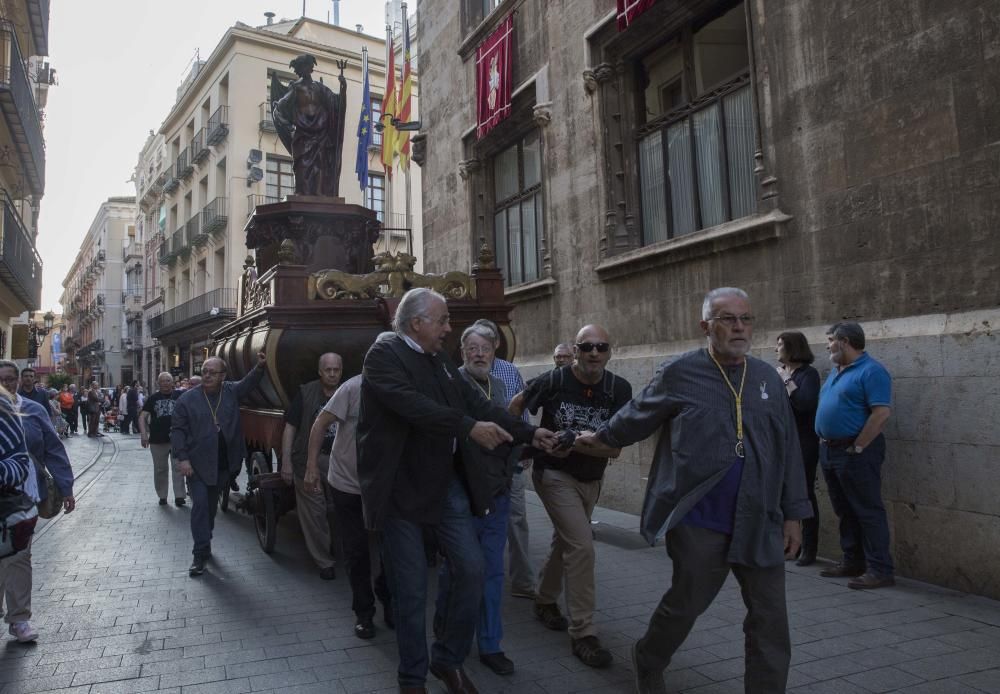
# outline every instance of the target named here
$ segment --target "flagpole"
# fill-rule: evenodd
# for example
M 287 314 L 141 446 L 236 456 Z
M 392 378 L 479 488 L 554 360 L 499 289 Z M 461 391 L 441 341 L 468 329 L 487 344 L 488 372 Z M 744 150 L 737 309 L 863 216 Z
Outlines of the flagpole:
M 407 241 L 408 248 L 407 252 L 413 256 L 413 230 L 411 204 L 411 188 L 410 167 L 412 160 L 412 153 L 404 171 L 405 202 L 404 203 L 404 224 L 409 230 L 409 235 Z M 409 30 L 407 10 L 407 2 L 401 4 L 402 13 L 403 31 L 405 37 L 404 41 L 409 41 Z M 406 70 L 407 57 L 404 54 L 404 61 L 403 70 Z M 409 98 L 412 105 L 412 85 Z M 404 52 L 408 49 L 404 43 Z
M 392 50 L 392 28 L 390 14 L 390 3 L 386 2 L 386 41 L 385 80 L 384 93 L 388 93 L 390 87 L 394 89 L 395 77 L 395 71 L 389 69 L 392 61 L 390 54 Z M 392 220 L 393 200 L 393 185 L 391 172 L 392 158 L 390 153 L 390 170 L 385 171 L 385 198 L 384 202 L 385 210 L 385 221 L 390 227 L 394 224 Z M 386 130 L 383 130 L 383 150 L 385 146 Z M 394 107 L 392 117 L 396 116 Z M 385 124 L 385 112 L 382 117 Z

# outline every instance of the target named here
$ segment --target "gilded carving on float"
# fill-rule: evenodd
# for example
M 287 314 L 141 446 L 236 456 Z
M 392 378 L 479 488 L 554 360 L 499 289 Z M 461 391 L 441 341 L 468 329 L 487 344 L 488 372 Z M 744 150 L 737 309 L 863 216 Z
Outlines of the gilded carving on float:
M 309 278 L 309 297 L 314 299 L 333 300 L 365 299 L 399 297 L 412 288 L 423 287 L 432 289 L 451 299 L 463 299 L 476 298 L 475 280 L 468 274 L 455 271 L 442 274 L 421 274 L 414 271 L 416 259 L 412 254 L 401 251 L 394 254 L 386 252 L 376 255 L 373 260 L 376 271 L 362 275 L 356 275 L 337 270 L 326 270 L 314 273 Z

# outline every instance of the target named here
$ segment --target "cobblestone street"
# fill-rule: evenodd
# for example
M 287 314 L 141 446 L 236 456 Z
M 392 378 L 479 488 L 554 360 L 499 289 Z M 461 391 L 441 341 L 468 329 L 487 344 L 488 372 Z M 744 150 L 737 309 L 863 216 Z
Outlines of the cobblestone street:
M 209 571 L 195 580 L 186 575 L 190 560 L 189 507 L 159 506 L 152 487 L 150 454 L 140 448 L 138 438 L 113 434 L 97 442 L 80 437 L 68 441 L 77 474 L 78 511 L 39 527 L 34 543 L 34 623 L 41 635 L 35 646 L 6 642 L 0 661 L 0 694 L 58 691 L 67 694 L 123 694 L 160 690 L 179 694 L 263 692 L 345 692 L 396 691 L 394 634 L 381 626 L 373 642 L 355 639 L 348 581 L 341 570 L 335 582 L 322 581 L 306 555 L 294 515 L 281 519 L 277 548 L 270 557 L 259 549 L 250 517 L 233 511 L 218 516 Z M 845 580 L 820 579 L 818 566 L 789 569 L 787 586 L 794 647 L 789 691 L 846 694 L 857 692 L 1000 692 L 1000 603 L 905 580 L 893 588 L 870 593 L 847 590 Z M 497 677 L 481 666 L 474 652 L 466 665 L 472 679 L 485 692 L 632 692 L 628 650 L 668 583 L 669 567 L 663 547 L 647 548 L 638 537 L 635 517 L 602 509 L 598 514 L 598 626 L 617 659 L 609 670 L 591 671 L 571 656 L 567 635 L 545 630 L 533 617 L 529 600 L 505 600 L 505 649 L 518 668 L 511 678 Z M 675 658 L 666 678 L 671 692 L 743 692 L 742 601 L 732 579 Z M 535 565 L 546 549 L 550 527 L 536 498 L 529 494 Z M 429 691 L 445 691 L 432 678 Z

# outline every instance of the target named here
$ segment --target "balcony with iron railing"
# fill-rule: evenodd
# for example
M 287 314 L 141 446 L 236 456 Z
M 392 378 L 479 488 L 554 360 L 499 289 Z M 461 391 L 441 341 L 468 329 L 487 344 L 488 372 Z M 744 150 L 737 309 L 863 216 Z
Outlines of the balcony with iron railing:
M 148 321 L 152 337 L 157 338 L 197 326 L 206 326 L 206 336 L 214 324 L 219 324 L 234 319 L 236 312 L 237 290 L 229 288 L 218 288 L 205 293 L 168 310 L 157 316 L 151 317 Z
M 199 211 L 194 214 L 186 224 L 187 238 L 189 243 L 192 247 L 199 248 L 205 245 L 208 240 L 208 234 L 203 231 L 202 224 L 202 215 Z
M 189 250 L 189 241 L 186 235 L 186 225 L 181 225 L 174 233 L 171 238 L 171 252 L 175 257 Z
M 14 26 L 6 20 L 0 20 L 0 108 L 11 136 L 13 148 L 17 150 L 29 188 L 34 195 L 40 196 L 44 193 L 45 173 L 45 150 L 42 132 L 41 119 L 25 67 L 25 58 L 19 45 Z
M 206 128 L 201 128 L 193 137 L 190 146 L 190 161 L 195 165 L 199 165 L 203 162 L 208 159 L 211 151 L 206 142 Z
M 175 178 L 185 180 L 193 173 L 193 166 L 190 160 L 190 148 L 184 148 L 179 152 L 176 160 L 175 161 Z
M 206 143 L 211 146 L 217 145 L 224 141 L 228 135 L 229 129 L 229 121 L 228 114 L 229 108 L 226 104 L 218 108 L 210 117 L 206 130 Z
M 227 227 L 228 223 L 228 198 L 220 196 L 208 203 L 202 210 L 202 234 L 208 234 L 223 233 Z
M 260 104 L 259 108 L 260 112 L 259 129 L 261 132 L 276 133 L 276 128 L 274 123 L 271 109 L 271 105 L 269 101 L 265 101 Z
M 23 305 L 20 310 L 34 311 L 40 308 L 42 272 L 42 262 L 37 252 L 31 235 L 28 231 L 6 190 L 0 189 L 2 193 L 2 211 L 0 231 L 0 279 Z

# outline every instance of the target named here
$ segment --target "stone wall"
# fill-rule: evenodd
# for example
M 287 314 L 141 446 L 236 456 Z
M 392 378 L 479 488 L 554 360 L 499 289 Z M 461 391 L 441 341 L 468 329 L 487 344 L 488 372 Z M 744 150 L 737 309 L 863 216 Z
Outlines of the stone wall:
M 996 0 L 947 3 L 930 0 L 806 0 L 792 4 L 749 0 L 764 178 L 776 196 L 760 201 L 762 213 L 773 208 L 792 217 L 774 236 L 725 249 L 706 244 L 702 252 L 608 274 L 595 269 L 609 258 L 603 239 L 608 177 L 599 102 L 583 88 L 582 71 L 596 62 L 586 36 L 608 12 L 608 3 L 526 0 L 516 4 L 529 59 L 546 68 L 551 121 L 542 126 L 545 223 L 550 248 L 552 285 L 529 296 L 512 296 L 519 357 L 526 373 L 548 367 L 550 349 L 590 321 L 610 330 L 616 351 L 611 367 L 640 389 L 663 358 L 702 343 L 696 319 L 704 292 L 713 286 L 738 285 L 750 292 L 759 319 L 757 344 L 770 360 L 770 339 L 783 329 L 802 329 L 821 347 L 826 326 L 842 318 L 859 320 L 872 336 L 870 352 L 895 374 L 895 413 L 889 424 L 885 490 L 900 573 L 1000 598 L 1000 561 L 991 550 L 1000 534 L 1000 507 L 988 497 L 1000 482 L 1000 438 L 993 432 L 1000 373 L 992 310 L 1000 303 L 1000 90 L 1000 5 Z M 463 38 L 456 2 L 424 0 L 421 13 L 424 114 L 430 114 L 424 191 L 426 267 L 432 271 L 468 267 L 482 223 L 473 216 L 475 196 L 456 172 L 457 162 L 469 157 L 467 131 L 475 122 L 473 69 L 457 53 Z M 638 511 L 653 446 L 646 441 L 609 468 L 601 503 L 623 510 Z M 833 516 L 826 508 L 822 553 L 836 557 Z M 672 3 L 681 8 L 709 3 Z

